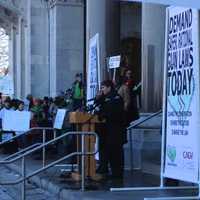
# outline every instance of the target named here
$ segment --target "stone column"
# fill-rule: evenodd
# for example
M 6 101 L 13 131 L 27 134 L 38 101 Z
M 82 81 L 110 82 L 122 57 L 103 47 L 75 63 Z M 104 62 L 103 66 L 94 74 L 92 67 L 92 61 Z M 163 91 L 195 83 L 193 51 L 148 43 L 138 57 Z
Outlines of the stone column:
M 15 53 L 14 48 L 14 43 L 15 41 L 14 36 L 15 38 L 14 33 L 14 26 L 12 22 L 10 25 L 9 41 L 9 73 L 12 79 L 13 91 L 14 89 L 14 56 L 15 58 L 14 53 Z M 15 91 L 12 92 L 14 92 L 13 94 L 14 96 Z
M 24 51 L 25 57 L 25 70 L 24 75 L 25 73 L 24 82 L 24 97 L 31 93 L 31 12 L 30 14 L 31 9 L 31 5 L 30 0 L 27 0 L 27 10 L 26 23 L 24 29 L 24 37 L 25 53 Z
M 51 20 L 50 29 L 50 95 L 54 97 L 55 95 L 56 97 L 56 87 L 57 83 L 56 68 L 56 36 L 56 8 L 54 7 L 52 7 L 50 11 L 50 22 Z
M 142 83 L 143 81 L 142 88 L 142 108 L 144 112 L 155 112 L 161 109 L 162 105 L 162 97 L 163 93 L 162 89 L 163 81 L 164 56 L 165 36 L 165 21 L 166 7 L 162 5 L 143 3 L 142 8 Z
M 115 55 L 119 53 L 120 33 L 120 12 L 119 1 L 113 0 L 87 0 L 87 56 L 88 56 L 89 48 L 88 50 L 89 44 L 89 39 L 93 37 L 96 33 L 99 33 L 100 52 L 100 56 L 101 80 L 105 79 L 106 77 L 106 57 L 110 56 Z M 87 66 L 88 64 L 88 58 L 87 59 Z
M 16 60 L 16 64 L 15 79 L 16 77 L 15 81 L 15 85 L 16 85 L 15 89 L 16 93 L 15 93 L 17 98 L 21 98 L 21 66 L 22 62 L 21 57 L 21 48 L 22 48 L 21 44 L 22 40 L 21 41 L 22 32 L 21 34 L 22 23 L 22 19 L 20 16 L 18 19 L 18 25 L 16 35 L 16 46 L 15 50 Z
M 31 57 L 29 61 L 30 62 L 31 62 L 30 72 L 31 76 L 31 93 L 33 96 L 42 98 L 45 96 L 49 96 L 49 63 L 48 64 L 49 56 L 49 41 L 48 20 L 48 11 L 47 2 L 43 0 L 32 0 L 30 1 L 31 5 L 31 13 L 30 34 L 30 44 L 29 48 L 31 53 Z M 27 73 L 29 73 L 28 70 Z
M 81 0 L 77 1 L 78 0 L 52 0 L 50 6 L 51 4 L 50 19 L 50 54 L 50 87 L 51 89 L 50 94 L 53 96 L 57 95 L 69 88 L 74 80 L 74 77 L 77 72 L 83 72 L 83 61 L 84 39 L 84 29 L 83 22 L 84 18 L 83 13 L 83 4 Z
M 100 71 L 101 76 L 100 79 L 103 80 L 105 76 L 106 66 L 106 21 L 106 1 L 108 0 L 100 0 L 102 1 L 96 0 L 87 0 L 87 45 L 87 57 L 89 54 L 89 40 L 93 37 L 98 33 L 99 35 L 99 44 L 100 52 L 99 50 L 100 62 L 100 67 L 101 73 Z M 87 60 L 87 67 L 88 65 L 88 58 Z

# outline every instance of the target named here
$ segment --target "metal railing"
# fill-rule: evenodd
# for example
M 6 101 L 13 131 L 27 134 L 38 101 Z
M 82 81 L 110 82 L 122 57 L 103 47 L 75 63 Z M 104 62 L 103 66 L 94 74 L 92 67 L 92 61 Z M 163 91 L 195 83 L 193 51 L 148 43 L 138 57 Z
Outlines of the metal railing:
M 55 139 L 56 135 L 56 130 L 54 128 L 48 127 L 33 127 L 35 128 L 30 128 L 29 130 L 17 135 L 13 137 L 8 140 L 1 142 L 0 141 L 0 145 L 2 145 L 17 139 L 23 136 L 34 134 L 41 134 L 39 133 L 31 133 L 31 131 L 38 130 L 44 130 L 45 132 L 44 134 L 46 135 L 46 130 L 53 130 L 54 136 Z
M 1 160 L 0 159 L 0 163 L 2 161 L 7 161 L 11 159 L 13 159 L 21 154 L 22 154 L 30 150 L 35 148 L 36 147 L 41 145 L 43 143 L 36 143 L 23 149 L 17 152 L 6 157 Z
M 144 127 L 140 127 L 138 126 L 157 116 L 162 113 L 162 110 L 161 110 L 157 112 L 152 114 L 144 119 L 143 120 L 139 120 L 138 122 L 138 120 L 134 122 L 127 128 L 127 132 L 129 137 L 129 141 L 130 155 L 130 167 L 132 171 L 133 169 L 133 148 L 132 135 L 132 131 L 133 129 L 148 130 L 160 130 L 161 128 L 162 127 L 157 128 L 159 127 L 148 127 L 150 126 Z
M 36 135 L 41 134 L 40 132 L 31 132 L 37 130 L 43 131 L 42 132 L 42 145 L 43 144 L 47 141 L 46 140 L 47 132 L 45 132 L 49 130 L 53 131 L 53 139 L 57 138 L 56 137 L 56 129 L 49 127 L 34 127 L 36 128 L 32 128 L 25 132 L 21 134 L 17 135 L 13 137 L 8 140 L 4 141 L 0 143 L 0 146 L 13 141 L 19 139 L 21 137 L 27 137 L 29 135 Z M 19 155 L 35 147 L 35 145 L 37 146 L 41 143 L 37 143 L 37 144 L 34 144 L 13 154 L 3 159 L 3 160 L 7 160 L 8 159 Z M 43 154 L 42 159 L 43 167 L 45 166 L 45 162 L 46 158 L 45 159 L 46 149 L 44 145 L 44 148 L 42 150 Z
M 26 184 L 26 180 L 50 168 L 71 157 L 76 156 L 81 156 L 81 190 L 84 191 L 85 189 L 85 156 L 94 155 L 98 152 L 98 148 L 92 152 L 85 152 L 85 136 L 91 135 L 95 136 L 97 144 L 98 144 L 98 135 L 94 132 L 68 132 L 60 136 L 37 147 L 26 152 L 25 153 L 14 158 L 9 160 L 0 161 L 0 164 L 10 164 L 20 159 L 22 160 L 22 178 L 19 179 L 14 181 L 6 182 L 0 182 L 0 185 L 13 185 L 17 184 L 22 183 L 22 189 L 21 187 L 22 193 L 22 200 L 25 200 L 26 196 L 25 194 Z M 25 157 L 29 155 L 34 152 L 39 150 L 64 138 L 65 137 L 70 136 L 68 135 L 81 136 L 81 151 L 74 152 L 62 157 L 55 161 L 37 170 L 26 175 L 26 170 Z

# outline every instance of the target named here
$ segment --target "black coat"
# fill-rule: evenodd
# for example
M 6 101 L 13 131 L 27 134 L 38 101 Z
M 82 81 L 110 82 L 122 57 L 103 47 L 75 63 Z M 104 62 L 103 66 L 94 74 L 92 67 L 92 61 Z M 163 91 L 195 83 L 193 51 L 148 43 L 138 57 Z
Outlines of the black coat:
M 105 127 L 106 131 L 106 141 L 108 145 L 120 145 L 124 144 L 126 138 L 125 137 L 125 129 L 124 112 L 123 101 L 121 97 L 115 91 L 111 91 L 108 95 L 105 96 L 100 105 L 98 114 L 101 119 L 105 119 L 106 121 Z

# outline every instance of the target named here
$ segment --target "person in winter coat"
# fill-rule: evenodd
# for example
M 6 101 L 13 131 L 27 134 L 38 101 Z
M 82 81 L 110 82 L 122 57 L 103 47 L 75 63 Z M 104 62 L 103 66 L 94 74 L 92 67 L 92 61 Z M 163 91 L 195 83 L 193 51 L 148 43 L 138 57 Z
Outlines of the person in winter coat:
M 111 178 L 118 179 L 123 179 L 123 145 L 125 141 L 124 134 L 124 118 L 123 116 L 124 112 L 123 103 L 123 99 L 119 96 L 114 88 L 112 81 L 108 80 L 102 82 L 100 94 L 96 97 L 96 103 L 99 104 L 97 113 L 100 119 L 105 119 L 105 132 L 101 133 L 99 137 L 100 147 L 100 160 L 101 170 L 98 171 L 101 173 L 108 173 L 108 164 L 110 165 L 111 171 Z

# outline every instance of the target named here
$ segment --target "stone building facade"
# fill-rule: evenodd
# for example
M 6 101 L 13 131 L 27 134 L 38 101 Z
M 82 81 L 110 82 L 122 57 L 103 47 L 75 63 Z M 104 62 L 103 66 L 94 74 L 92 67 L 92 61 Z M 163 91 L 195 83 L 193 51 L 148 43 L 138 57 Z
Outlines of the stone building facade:
M 189 2 L 186 0 L 148 0 L 144 1 L 136 0 L 53 0 L 0 0 L 0 26 L 5 28 L 10 38 L 10 72 L 14 79 L 14 91 L 16 97 L 23 98 L 30 93 L 37 97 L 50 96 L 55 96 L 70 87 L 77 72 L 84 72 L 87 77 L 88 53 L 88 43 L 90 38 L 99 32 L 100 48 L 100 63 L 102 80 L 107 77 L 106 58 L 120 53 L 122 48 L 122 41 L 130 41 L 126 38 L 134 38 L 140 41 L 141 47 L 135 50 L 139 52 L 140 66 L 138 71 L 142 85 L 142 111 L 147 112 L 154 112 L 160 109 L 162 105 L 162 91 L 164 52 L 165 14 L 166 5 L 188 6 L 200 8 L 200 4 L 194 0 Z M 150 4 L 153 2 L 166 4 Z
M 69 87 L 73 81 L 74 75 L 78 72 L 83 72 L 83 46 L 84 42 L 83 37 L 83 2 L 74 0 L 66 1 L 24 0 L 0 0 L 0 7 L 1 11 L 0 20 L 0 26 L 6 29 L 10 39 L 10 46 L 9 50 L 10 54 L 10 73 L 14 79 L 14 97 L 23 98 L 30 93 L 37 97 L 50 96 L 56 96 Z

